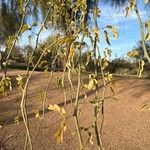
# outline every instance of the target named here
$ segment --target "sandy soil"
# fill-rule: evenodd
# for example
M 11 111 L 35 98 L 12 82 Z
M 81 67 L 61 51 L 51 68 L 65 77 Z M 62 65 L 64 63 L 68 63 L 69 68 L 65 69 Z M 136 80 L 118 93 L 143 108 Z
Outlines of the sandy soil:
M 105 117 L 102 134 L 102 139 L 105 150 L 150 150 L 150 112 L 145 110 L 146 111 L 140 111 L 141 107 L 146 103 L 150 103 L 150 80 L 144 79 L 124 79 L 116 78 L 115 82 L 117 86 L 117 92 L 115 96 L 116 99 L 107 99 L 105 102 L 105 108 L 104 113 Z M 54 139 L 53 135 L 60 125 L 60 115 L 54 112 L 47 110 L 48 104 L 58 104 L 64 107 L 67 111 L 67 115 L 70 116 L 73 114 L 73 106 L 72 101 L 74 101 L 74 94 L 68 94 L 67 95 L 67 104 L 65 107 L 64 104 L 63 91 L 57 86 L 56 79 L 57 77 L 61 76 L 61 71 L 53 74 L 54 75 L 49 87 L 48 94 L 48 98 L 45 105 L 45 118 L 36 136 L 32 140 L 33 145 L 33 149 L 38 150 L 75 150 L 79 149 L 78 144 L 77 136 L 73 117 L 68 117 L 67 122 L 67 129 L 64 135 L 64 144 L 57 144 Z M 16 82 L 14 79 L 17 74 L 22 74 L 26 72 L 22 71 L 14 71 L 9 71 L 9 75 L 13 81 L 13 90 L 8 93 L 7 97 L 0 99 L 0 124 L 2 127 L 0 130 L 0 139 L 4 138 L 5 140 L 9 135 L 13 135 L 10 139 L 6 141 L 8 149 L 22 150 L 24 145 L 25 135 L 25 128 L 21 117 L 19 118 L 20 122 L 18 126 L 14 121 L 14 119 L 17 115 L 21 116 L 20 111 L 21 91 L 18 87 Z M 47 83 L 49 76 L 48 74 L 35 72 L 30 82 L 28 95 L 27 106 L 30 130 L 32 137 L 33 137 L 41 120 L 35 117 L 35 112 L 42 110 L 42 96 L 39 96 L 42 94 L 42 90 L 46 88 Z M 91 92 L 87 91 L 87 99 L 85 99 L 83 93 L 81 93 L 80 98 L 80 104 L 81 114 L 79 117 L 80 127 L 86 127 L 92 125 L 93 121 L 93 105 L 89 101 L 93 99 L 94 95 L 94 91 Z M 92 150 L 97 150 L 96 142 L 94 136 L 94 145 L 87 143 L 87 149 Z M 84 82 L 88 82 L 88 77 L 84 74 Z M 87 135 L 82 132 L 84 141 L 87 139 Z M 100 85 L 99 90 L 99 95 L 101 95 L 102 89 Z M 112 94 L 108 89 L 107 91 L 107 96 Z M 89 130 L 94 133 L 93 129 Z M 74 85 L 76 82 L 74 79 Z M 70 93 L 68 88 L 67 91 Z M 0 76 L 2 76 L 1 72 Z M 101 122 L 101 116 L 100 119 Z

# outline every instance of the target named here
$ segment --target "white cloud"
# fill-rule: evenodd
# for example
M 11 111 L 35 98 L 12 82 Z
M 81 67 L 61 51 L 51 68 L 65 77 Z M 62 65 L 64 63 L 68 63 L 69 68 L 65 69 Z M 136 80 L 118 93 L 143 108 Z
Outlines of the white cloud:
M 101 14 L 100 21 L 102 18 L 102 22 L 105 26 L 105 24 L 111 24 L 120 26 L 121 25 L 125 23 L 125 22 L 129 22 L 137 20 L 137 17 L 134 11 L 131 11 L 131 12 L 130 16 L 126 18 L 125 15 L 125 7 L 123 7 L 120 9 L 115 9 L 111 7 L 106 6 L 102 6 L 104 7 L 101 7 Z M 143 9 L 139 11 L 141 17 L 143 21 L 146 21 L 148 19 L 148 15 L 146 10 Z

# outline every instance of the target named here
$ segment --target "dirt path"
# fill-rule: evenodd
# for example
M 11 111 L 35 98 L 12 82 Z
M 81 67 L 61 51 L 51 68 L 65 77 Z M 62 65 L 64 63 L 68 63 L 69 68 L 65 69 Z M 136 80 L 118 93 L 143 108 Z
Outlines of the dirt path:
M 150 112 L 146 111 L 140 111 L 140 108 L 146 103 L 150 102 L 150 80 L 139 79 L 117 79 L 116 82 L 118 89 L 116 96 L 117 100 L 109 99 L 105 101 L 105 119 L 104 123 L 102 139 L 106 150 L 150 150 Z M 46 109 L 49 104 L 58 104 L 62 107 L 64 105 L 63 94 L 62 90 L 57 87 L 56 82 L 56 78 L 62 74 L 58 72 L 54 73 L 54 77 L 50 85 L 48 95 L 48 99 L 45 105 L 46 114 L 45 115 L 45 119 L 36 137 L 32 141 L 35 149 L 40 150 L 77 150 L 78 145 L 77 136 L 75 130 L 74 121 L 72 116 L 67 119 L 67 129 L 64 136 L 64 142 L 61 146 L 55 142 L 53 137 L 54 133 L 58 128 L 60 124 L 60 117 L 57 113 L 50 111 Z M 6 132 L 6 137 L 12 133 L 15 136 L 9 140 L 9 146 L 18 150 L 22 150 L 24 142 L 25 136 L 24 124 L 19 117 L 20 122 L 19 125 L 14 123 L 14 118 L 18 115 L 20 107 L 21 92 L 15 83 L 15 87 L 11 93 L 8 93 L 7 97 L 0 100 L 0 123 L 3 124 L 3 128 L 0 131 L 0 140 L 2 136 Z M 41 120 L 35 117 L 35 113 L 43 108 L 41 106 L 42 102 L 41 101 L 42 89 L 46 87 L 47 80 L 49 76 L 45 74 L 39 73 L 36 72 L 31 80 L 28 100 L 27 104 L 28 108 L 29 121 L 31 134 L 34 135 L 39 124 L 40 124 Z M 89 100 L 92 100 L 94 92 L 88 92 L 88 98 L 84 100 L 84 95 L 81 94 L 80 99 L 81 99 L 80 103 L 81 113 L 79 120 L 81 126 L 86 127 L 90 126 L 92 123 L 93 106 L 89 102 Z M 74 101 L 74 95 L 71 95 L 73 99 L 70 99 L 70 95 L 67 95 L 67 105 L 65 108 L 69 117 L 74 112 L 72 111 L 73 107 L 72 101 Z M 94 145 L 87 144 L 88 150 L 96 150 L 96 142 L 94 139 Z M 19 72 L 17 71 L 11 71 L 9 74 L 12 78 Z M 87 136 L 83 132 L 84 141 L 86 141 Z M 24 73 L 22 70 L 18 73 L 20 74 Z M 87 79 L 87 75 L 84 78 L 85 82 Z M 99 91 L 101 91 L 101 87 L 99 87 Z M 108 90 L 108 95 L 110 94 Z

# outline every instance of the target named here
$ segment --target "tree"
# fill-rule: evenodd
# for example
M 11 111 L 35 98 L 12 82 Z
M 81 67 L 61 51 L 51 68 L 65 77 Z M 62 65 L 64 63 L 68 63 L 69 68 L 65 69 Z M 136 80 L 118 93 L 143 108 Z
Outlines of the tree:
M 29 60 L 29 58 L 33 51 L 34 50 L 32 46 L 30 45 L 28 45 L 24 47 L 23 50 L 23 54 L 25 58 L 25 59 L 26 64 Z
M 73 5 L 81 5 L 81 2 L 78 0 L 74 0 L 72 1 L 68 0 L 64 1 L 60 0 L 55 1 L 45 0 L 41 0 L 40 2 L 36 1 L 35 0 L 34 7 L 37 13 L 42 12 L 44 18 L 49 8 L 51 8 L 49 14 L 53 14 L 54 15 L 49 15 L 48 20 L 48 21 L 52 22 L 50 23 L 50 27 L 54 27 L 55 29 L 58 28 L 62 30 L 60 31 L 66 32 L 65 34 L 67 33 L 67 29 L 68 25 L 72 23 L 74 17 L 73 16 L 74 14 L 72 8 Z M 85 7 L 86 14 L 85 19 L 85 23 L 88 25 L 90 22 L 90 13 L 94 8 L 94 0 L 87 0 L 86 3 L 87 7 Z M 103 0 L 99 2 L 102 3 L 112 4 L 110 5 L 113 7 L 120 7 L 124 6 L 125 3 L 129 1 L 130 0 Z M 78 10 L 76 17 L 77 20 L 81 15 L 79 11 Z M 80 24 L 80 22 L 77 23 Z M 38 9 L 39 8 L 41 9 Z
M 53 72 L 54 70 L 53 64 L 57 57 L 63 58 L 65 59 L 64 68 L 62 74 L 57 80 L 61 91 L 62 90 L 64 102 L 65 106 L 67 103 L 67 92 L 69 87 L 75 96 L 74 108 L 73 108 L 70 116 L 68 117 L 73 117 L 76 129 L 79 144 L 79 148 L 82 150 L 86 148 L 88 142 L 93 144 L 93 135 L 96 142 L 97 149 L 103 149 L 102 141 L 101 138 L 104 119 L 105 109 L 105 100 L 113 98 L 114 94 L 114 83 L 112 80 L 112 74 L 110 74 L 107 68 L 109 63 L 111 52 L 108 48 L 104 50 L 104 56 L 101 56 L 99 49 L 100 49 L 99 41 L 100 37 L 99 33 L 100 31 L 98 24 L 97 19 L 99 15 L 100 11 L 98 7 L 98 0 L 90 1 L 93 5 L 92 7 L 92 11 L 89 11 L 93 22 L 92 26 L 93 30 L 89 30 L 87 21 L 88 9 L 88 1 L 84 0 L 70 1 L 71 0 L 43 1 L 41 0 L 40 2 L 46 3 L 44 11 L 47 10 L 45 16 L 51 17 L 46 20 L 48 18 L 45 17 L 46 22 L 43 22 L 41 26 L 41 30 L 48 25 L 47 21 L 50 21 L 51 25 L 50 26 L 55 28 L 59 26 L 61 31 L 64 30 L 64 32 L 55 37 L 50 38 L 45 42 L 40 44 L 37 42 L 36 47 L 32 52 L 32 47 L 28 47 L 32 54 L 28 62 L 33 64 L 33 68 L 30 72 L 28 67 L 25 75 L 19 75 L 16 79 L 21 90 L 22 94 L 20 105 L 21 112 L 22 118 L 24 122 L 26 133 L 24 149 L 32 149 L 32 141 L 34 136 L 31 136 L 29 126 L 30 128 L 30 123 L 28 121 L 27 104 L 29 86 L 30 80 L 36 68 L 39 67 L 43 68 L 47 70 L 50 63 Z M 79 115 L 82 115 L 80 109 L 82 109 L 80 106 L 81 93 L 85 94 L 85 99 L 88 95 L 87 92 L 91 92 L 95 94 L 91 97 L 89 102 L 94 110 L 89 114 L 93 117 L 90 125 L 81 126 L 80 122 Z M 58 112 L 61 116 L 60 118 L 61 122 L 60 126 L 54 135 L 55 140 L 59 143 L 63 143 L 63 136 L 66 129 L 66 122 L 68 118 L 65 108 L 59 106 L 57 104 L 53 105 L 49 105 L 47 109 Z M 83 50 L 83 46 L 85 38 L 89 38 L 92 44 L 90 52 L 92 53 L 93 65 L 93 72 L 89 74 L 89 77 L 86 82 L 82 79 L 83 68 L 85 68 L 89 62 L 89 58 L 85 60 L 85 54 L 82 54 Z M 41 124 L 43 120 L 45 112 L 45 103 L 47 99 L 47 95 L 50 83 L 53 76 L 53 73 L 52 71 L 45 90 L 45 88 L 43 89 L 43 93 L 41 97 L 43 102 L 42 106 L 43 110 L 36 113 L 36 117 L 41 119 Z M 107 44 L 110 45 L 109 32 L 113 32 L 114 38 L 118 38 L 118 30 L 110 25 L 105 28 L 107 29 L 102 30 L 105 34 Z M 1 80 L 0 85 L 0 91 L 4 96 L 9 86 L 11 87 L 10 80 L 5 73 L 5 77 Z M 143 70 L 143 61 L 140 69 L 139 78 Z M 107 95 L 107 91 L 111 89 L 112 95 Z M 73 83 L 72 76 L 76 77 L 77 81 Z M 73 64 L 75 59 L 76 70 L 74 72 L 74 68 Z M 83 138 L 83 133 L 87 134 L 87 139 Z M 133 2 L 132 4 L 130 0 L 130 10 L 133 6 Z M 102 82 L 98 82 L 99 77 L 102 78 Z M 35 6 L 39 7 L 38 3 L 34 2 Z M 36 39 L 38 39 L 40 34 L 38 34 Z M 101 75 L 97 74 L 100 70 Z M 101 92 L 99 91 L 99 87 L 101 87 Z M 19 38 L 20 34 L 15 38 Z M 24 26 L 26 30 L 27 25 Z M 39 130 L 38 127 L 36 134 Z M 23 15 L 28 12 L 24 12 Z
M 19 3 L 19 2 L 15 0 L 11 0 L 9 1 L 5 0 L 1 0 L 0 3 L 0 44 L 4 44 L 4 45 L 6 44 L 6 40 L 8 37 L 9 36 L 13 36 L 15 33 L 19 28 L 21 21 L 21 13 L 19 11 L 19 7 L 18 9 Z
M 51 8 L 49 15 L 50 14 L 54 14 L 49 16 L 48 20 L 51 21 L 51 27 L 57 28 L 58 27 L 64 31 L 66 31 L 67 27 L 67 25 L 71 23 L 72 13 L 72 9 L 71 9 L 69 0 L 67 1 L 59 1 L 42 0 L 38 1 L 31 1 L 29 4 L 28 14 L 32 15 L 35 19 L 41 19 L 37 17 L 40 15 L 41 11 L 43 15 L 43 19 L 50 6 Z M 10 1 L 5 0 L 1 0 L 0 5 L 0 43 L 5 43 L 5 42 L 9 35 L 10 36 L 14 35 L 15 33 L 18 29 L 21 22 L 21 13 L 22 13 L 20 9 L 21 4 L 16 0 L 8 0 Z M 120 7 L 124 5 L 125 3 L 129 1 L 130 0 L 104 0 L 101 2 L 110 4 L 114 7 Z M 90 22 L 90 10 L 92 10 L 94 5 L 94 0 L 87 0 L 87 6 L 86 10 L 87 12 L 85 22 L 88 23 Z M 77 12 L 77 18 L 81 15 L 79 14 L 81 13 Z M 72 3 L 74 4 L 78 1 L 76 0 L 74 0 Z M 64 11 L 63 12 L 63 13 L 60 12 Z M 27 17 L 26 20 L 27 22 Z

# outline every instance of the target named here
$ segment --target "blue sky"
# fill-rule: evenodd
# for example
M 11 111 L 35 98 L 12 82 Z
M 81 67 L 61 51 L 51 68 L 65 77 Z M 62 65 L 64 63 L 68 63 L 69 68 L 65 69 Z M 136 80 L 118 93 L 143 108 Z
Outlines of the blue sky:
M 116 55 L 119 57 L 126 57 L 126 55 L 128 51 L 133 49 L 136 44 L 140 39 L 140 36 L 138 23 L 136 15 L 134 12 L 131 12 L 131 13 L 130 17 L 126 18 L 125 15 L 125 5 L 124 7 L 120 9 L 116 9 L 108 5 L 100 4 L 99 6 L 101 11 L 101 15 L 99 19 L 98 18 L 98 23 L 100 28 L 103 28 L 108 25 L 114 25 L 118 28 L 119 32 L 119 39 L 115 40 L 116 39 L 111 38 L 111 46 L 108 46 L 105 41 L 104 35 L 101 33 L 102 37 L 101 39 L 100 46 L 102 49 L 107 48 L 111 49 L 113 56 L 112 54 L 113 59 Z M 144 8 L 145 6 L 143 2 L 141 0 L 140 4 L 138 1 L 138 7 L 140 11 L 140 14 L 142 18 L 143 23 L 149 19 L 150 17 L 147 10 Z M 27 32 L 23 34 L 21 39 L 19 42 L 20 45 L 24 45 L 23 46 L 28 44 L 28 40 L 27 39 L 29 32 Z M 45 40 L 51 33 L 51 31 L 49 30 L 45 30 L 47 31 L 41 33 L 40 40 L 41 42 Z M 35 36 L 33 36 L 32 39 L 32 43 L 34 46 L 35 40 Z M 29 20 L 28 18 L 28 23 L 32 22 L 32 18 L 30 18 Z M 35 31 L 36 33 L 39 29 L 39 27 L 37 27 L 36 26 Z
M 119 57 L 126 57 L 126 55 L 128 51 L 133 49 L 136 44 L 140 39 L 140 35 L 138 23 L 137 18 L 135 12 L 132 11 L 130 17 L 126 18 L 125 15 L 125 5 L 123 8 L 119 9 L 115 9 L 106 5 L 100 5 L 101 11 L 101 18 L 99 18 L 99 25 L 100 27 L 104 27 L 107 25 L 116 25 L 119 31 L 119 39 L 115 40 L 111 40 L 111 46 L 109 47 L 107 45 L 103 37 L 101 40 L 102 48 L 103 48 L 107 47 L 111 49 L 112 51 L 113 56 L 111 57 L 115 57 L 116 54 Z M 143 2 L 141 0 L 140 4 L 138 1 L 138 6 L 143 23 L 149 19 L 150 17 L 147 10 L 146 11 L 145 6 Z

